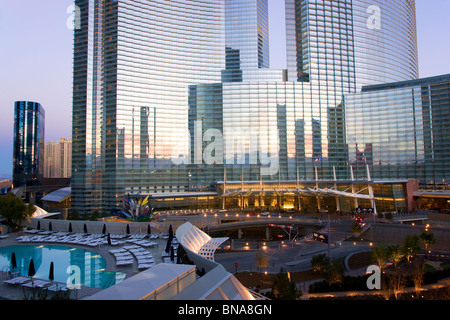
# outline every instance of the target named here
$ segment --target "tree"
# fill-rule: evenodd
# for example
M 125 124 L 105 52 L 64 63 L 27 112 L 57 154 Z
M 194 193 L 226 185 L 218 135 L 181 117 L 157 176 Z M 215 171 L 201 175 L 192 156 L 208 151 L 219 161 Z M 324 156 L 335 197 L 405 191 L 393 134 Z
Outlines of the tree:
M 388 259 L 388 252 L 387 247 L 383 244 L 379 244 L 373 248 L 371 256 L 372 256 L 372 259 L 378 263 L 380 270 L 381 271 Z
M 32 202 L 26 205 L 25 206 L 25 211 L 23 217 L 23 219 L 20 219 L 20 216 L 18 222 L 20 228 L 22 223 L 22 222 L 24 218 L 31 217 L 35 213 L 36 209 L 35 205 Z
M 403 258 L 403 254 L 402 247 L 399 245 L 389 245 L 387 248 L 387 255 L 389 260 L 391 260 L 394 265 L 395 269 L 397 269 L 398 264 Z
M 351 232 L 355 234 L 357 234 L 361 232 L 362 230 L 361 224 L 357 221 L 355 220 L 351 226 Z
M 72 209 L 70 213 L 69 214 L 69 220 L 78 220 L 80 219 L 80 215 L 78 210 L 76 209 Z
M 297 289 L 295 282 L 291 280 L 288 274 L 281 268 L 279 273 L 275 276 L 273 280 L 272 291 L 272 298 L 276 300 L 294 300 L 302 295 L 301 291 Z
M 329 268 L 330 261 L 329 260 L 326 255 L 327 254 L 320 254 L 313 256 L 311 260 L 312 269 L 313 271 L 322 275 L 324 275 Z
M 343 282 L 344 275 L 344 271 L 342 263 L 338 260 L 335 259 L 329 262 L 328 269 L 326 270 L 325 279 L 329 284 L 339 284 Z
M 255 265 L 259 268 L 260 274 L 261 272 L 261 268 L 267 268 L 269 265 L 269 258 L 266 254 L 265 256 L 264 252 L 260 249 L 256 251 L 255 260 Z
M 337 260 L 331 260 L 324 254 L 319 254 L 312 257 L 311 262 L 312 267 L 313 271 L 318 273 L 325 278 L 326 281 L 330 284 L 337 283 L 341 283 L 343 279 L 344 271 L 341 263 Z
M 30 216 L 34 213 L 35 209 L 32 203 L 25 205 L 21 199 L 17 197 L 12 194 L 8 194 L 0 197 L 0 214 L 4 216 L 8 225 L 13 226 L 16 224 L 20 227 L 23 220 Z
M 100 216 L 100 212 L 99 214 L 98 210 L 94 210 L 94 211 L 90 217 L 90 220 L 93 221 L 97 221 Z
M 428 245 L 431 245 L 436 243 L 436 239 L 433 232 L 427 230 L 423 230 L 420 236 L 420 240 L 425 244 L 425 249 L 427 252 L 428 248 Z
M 411 275 L 413 281 L 416 294 L 417 299 L 418 298 L 420 293 L 420 289 L 423 283 L 424 269 L 424 264 L 423 259 L 415 259 L 413 263 Z
M 411 259 L 412 258 L 419 253 L 420 253 L 421 248 L 420 247 L 420 239 L 418 235 L 415 234 L 411 235 L 405 236 L 403 248 L 403 252 L 408 262 L 409 263 Z
M 388 281 L 388 285 L 391 287 L 394 294 L 395 299 L 398 299 L 398 296 L 401 292 L 405 285 L 405 277 L 403 273 L 397 272 L 392 272 L 387 275 Z

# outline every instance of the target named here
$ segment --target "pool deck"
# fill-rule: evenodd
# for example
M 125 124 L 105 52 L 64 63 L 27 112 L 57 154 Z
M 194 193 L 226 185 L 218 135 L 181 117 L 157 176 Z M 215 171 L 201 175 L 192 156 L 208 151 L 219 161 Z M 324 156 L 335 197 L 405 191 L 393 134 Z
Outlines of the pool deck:
M 86 249 L 102 255 L 106 261 L 106 271 L 119 272 L 125 273 L 125 278 L 128 278 L 138 273 L 143 270 L 138 270 L 137 260 L 135 258 L 133 264 L 121 266 L 116 266 L 115 257 L 108 251 L 112 249 L 118 249 L 132 244 L 128 243 L 120 245 L 108 246 L 110 245 L 91 246 L 87 246 L 72 244 L 58 244 L 41 242 L 43 243 L 20 243 L 16 238 L 26 233 L 22 231 L 21 232 L 9 233 L 8 236 L 0 239 L 0 247 L 16 245 L 39 245 L 68 246 L 78 248 Z M 24 292 L 21 285 L 12 285 L 4 283 L 4 281 L 10 278 L 7 272 L 0 271 L 0 298 L 11 300 L 24 300 Z M 164 262 L 161 254 L 165 247 L 167 242 L 164 238 L 150 239 L 158 244 L 152 247 L 145 247 L 153 256 L 155 260 L 155 265 Z M 76 293 L 76 297 L 73 291 L 71 297 L 72 298 L 81 299 L 102 290 L 103 289 L 82 286 Z

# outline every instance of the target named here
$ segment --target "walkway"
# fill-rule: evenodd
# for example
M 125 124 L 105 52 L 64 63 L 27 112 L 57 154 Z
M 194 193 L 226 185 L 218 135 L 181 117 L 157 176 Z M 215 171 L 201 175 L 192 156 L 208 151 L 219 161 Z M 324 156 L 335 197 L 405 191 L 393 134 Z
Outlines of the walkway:
M 230 272 L 236 272 L 235 263 L 238 263 L 238 271 L 256 271 L 255 260 L 256 249 L 261 248 L 269 258 L 269 266 L 266 270 L 270 273 L 278 273 L 281 267 L 286 271 L 292 272 L 303 271 L 311 269 L 311 265 L 310 260 L 314 255 L 322 253 L 328 255 L 328 248 L 332 259 L 345 257 L 353 252 L 364 250 L 368 250 L 370 247 L 369 243 L 354 242 L 342 242 L 351 236 L 350 227 L 353 221 L 351 218 L 331 219 L 330 230 L 330 235 L 331 243 L 329 248 L 328 244 L 313 240 L 311 236 L 304 237 L 294 242 L 282 241 L 273 241 L 269 242 L 240 240 L 240 241 L 233 240 L 233 246 L 231 252 L 226 250 L 222 253 L 216 253 L 215 260 L 220 263 Z M 326 228 L 326 221 L 322 221 L 322 225 Z M 234 251 L 239 249 L 239 252 Z

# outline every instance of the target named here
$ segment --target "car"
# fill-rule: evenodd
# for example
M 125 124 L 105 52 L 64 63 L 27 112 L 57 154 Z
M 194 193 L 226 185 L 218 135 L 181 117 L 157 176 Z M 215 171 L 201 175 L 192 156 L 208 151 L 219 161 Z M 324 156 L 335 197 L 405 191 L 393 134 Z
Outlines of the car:
M 261 216 L 268 216 L 269 214 L 269 212 L 267 211 L 262 213 L 261 212 Z
M 366 224 L 363 218 L 358 216 L 358 217 L 355 218 L 355 222 L 356 221 L 361 225 L 359 226 L 364 227 Z

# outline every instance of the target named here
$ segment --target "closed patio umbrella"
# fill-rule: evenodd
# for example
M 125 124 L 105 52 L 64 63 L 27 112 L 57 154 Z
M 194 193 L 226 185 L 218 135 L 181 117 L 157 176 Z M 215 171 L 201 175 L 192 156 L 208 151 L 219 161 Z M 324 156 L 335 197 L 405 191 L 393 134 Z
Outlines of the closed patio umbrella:
M 127 226 L 126 233 L 129 234 L 130 234 L 130 227 L 128 223 Z
M 40 221 L 38 221 L 37 224 L 37 229 L 40 230 Z
M 54 264 L 55 263 L 51 262 L 49 272 L 49 280 L 52 281 L 54 280 Z
M 17 264 L 16 259 L 15 252 L 12 252 L 11 259 L 11 270 L 15 269 L 16 267 L 17 269 Z
M 105 234 L 106 234 L 106 226 L 104 223 L 102 233 Z
M 52 224 L 53 223 L 49 222 L 49 231 L 52 231 Z
M 111 245 L 111 240 L 110 233 L 108 233 L 108 235 L 107 239 L 108 245 Z
M 170 247 L 171 249 L 171 245 L 172 239 L 171 241 L 170 236 L 167 240 L 165 251 L 167 253 L 169 253 Z
M 151 233 L 151 227 L 149 223 L 147 229 L 147 234 L 150 235 Z
M 169 238 L 172 242 L 174 235 L 172 225 L 170 225 L 169 228 Z
M 87 233 L 87 226 L 88 225 L 84 224 L 84 232 Z
M 34 263 L 33 259 L 30 259 L 29 267 L 28 271 L 28 275 L 29 277 L 33 277 L 35 274 L 35 270 Z
M 69 230 L 67 231 L 72 232 L 72 225 L 73 224 L 69 223 Z
M 173 262 L 174 262 L 174 258 L 175 256 L 174 252 L 174 248 L 175 247 L 171 246 L 170 260 Z

